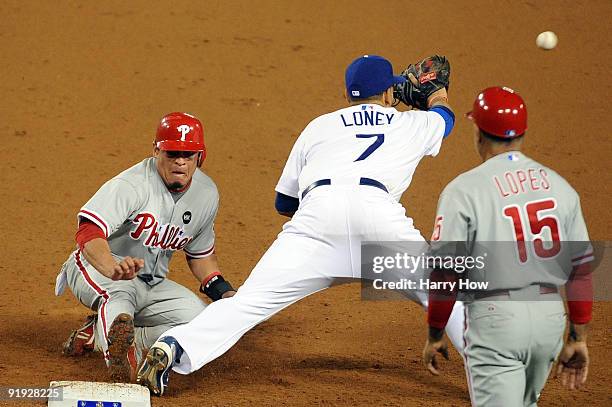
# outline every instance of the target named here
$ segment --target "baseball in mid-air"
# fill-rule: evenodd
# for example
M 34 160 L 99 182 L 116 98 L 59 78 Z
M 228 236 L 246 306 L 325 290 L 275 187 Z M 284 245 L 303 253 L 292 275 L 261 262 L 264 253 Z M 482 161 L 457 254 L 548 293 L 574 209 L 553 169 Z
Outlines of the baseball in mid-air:
M 536 45 L 540 48 L 546 50 L 551 50 L 555 48 L 558 42 L 558 37 L 554 32 L 550 31 L 546 31 L 539 34 L 536 39 Z

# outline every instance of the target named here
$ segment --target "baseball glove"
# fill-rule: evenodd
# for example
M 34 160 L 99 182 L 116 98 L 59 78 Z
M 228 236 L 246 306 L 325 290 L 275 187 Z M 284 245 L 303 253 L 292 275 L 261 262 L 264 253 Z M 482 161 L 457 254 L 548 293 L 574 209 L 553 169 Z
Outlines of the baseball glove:
M 394 86 L 394 98 L 409 106 L 413 106 L 421 110 L 428 110 L 427 101 L 430 95 L 436 91 L 444 87 L 448 90 L 450 75 L 450 64 L 444 56 L 435 55 L 426 58 L 414 65 L 409 65 L 400 75 L 405 77 L 408 81 Z

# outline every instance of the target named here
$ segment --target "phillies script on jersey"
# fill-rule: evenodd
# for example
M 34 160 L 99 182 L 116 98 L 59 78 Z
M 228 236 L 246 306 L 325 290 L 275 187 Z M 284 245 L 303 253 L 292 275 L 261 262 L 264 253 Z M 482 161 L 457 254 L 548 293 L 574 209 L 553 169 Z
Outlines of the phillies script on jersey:
M 150 213 L 142 213 L 137 215 L 132 222 L 138 225 L 134 231 L 130 232 L 130 237 L 135 240 L 139 240 L 144 235 L 146 238 L 143 244 L 148 247 L 155 247 L 163 249 L 181 250 L 192 240 L 192 236 L 187 236 L 181 226 L 170 224 L 159 225 L 154 215 Z

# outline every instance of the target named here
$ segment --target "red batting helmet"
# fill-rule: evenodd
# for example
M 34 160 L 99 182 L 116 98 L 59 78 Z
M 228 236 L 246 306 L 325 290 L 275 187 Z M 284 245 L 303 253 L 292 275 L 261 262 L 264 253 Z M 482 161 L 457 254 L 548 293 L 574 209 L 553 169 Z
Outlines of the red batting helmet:
M 164 151 L 192 151 L 201 153 L 198 163 L 199 166 L 206 156 L 206 148 L 204 142 L 202 123 L 194 116 L 187 113 L 176 112 L 165 115 L 162 119 L 157 129 L 155 143 L 156 147 Z
M 512 89 L 505 87 L 491 87 L 480 92 L 473 104 L 473 110 L 467 114 L 474 121 L 478 128 L 487 133 L 502 138 L 513 138 L 524 134 L 527 128 L 527 110 L 524 100 Z

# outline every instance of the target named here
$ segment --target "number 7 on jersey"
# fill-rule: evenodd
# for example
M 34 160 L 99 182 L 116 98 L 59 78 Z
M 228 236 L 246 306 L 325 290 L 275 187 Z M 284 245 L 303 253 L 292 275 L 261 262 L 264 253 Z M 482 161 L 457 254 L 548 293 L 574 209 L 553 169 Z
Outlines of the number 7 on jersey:
M 365 138 L 377 138 L 354 162 L 360 161 L 365 159 L 369 156 L 384 143 L 384 134 L 357 134 L 356 137 L 360 139 Z

